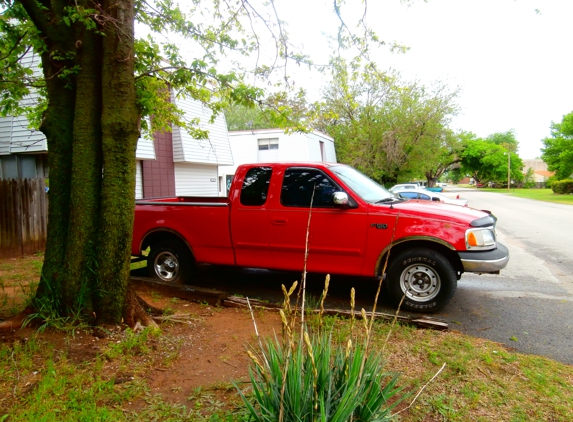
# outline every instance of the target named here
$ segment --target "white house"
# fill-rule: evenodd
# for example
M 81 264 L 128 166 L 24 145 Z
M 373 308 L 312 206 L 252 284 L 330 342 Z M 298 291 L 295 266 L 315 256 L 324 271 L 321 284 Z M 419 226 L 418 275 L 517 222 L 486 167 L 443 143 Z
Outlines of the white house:
M 219 167 L 219 179 L 224 180 L 227 187 L 230 183 L 238 165 L 257 162 L 284 162 L 288 161 L 299 162 L 303 161 L 317 162 L 336 162 L 336 156 L 333 138 L 317 131 L 309 133 L 286 133 L 281 129 L 257 129 L 253 130 L 233 131 L 229 132 L 229 138 L 234 161 L 234 165 Z
M 29 122 L 27 118 L 23 116 L 10 117 L 0 117 L 0 178 L 27 178 L 31 179 L 40 177 L 47 177 L 47 143 L 43 133 L 28 129 Z M 31 55 L 26 55 L 21 59 L 24 65 L 35 69 L 35 72 L 39 73 L 37 66 L 39 62 L 39 57 Z M 23 105 L 27 106 L 35 104 L 38 99 L 38 94 L 32 93 L 23 100 Z
M 193 138 L 183 129 L 174 126 L 172 135 L 173 143 L 173 155 L 176 196 L 217 196 L 221 193 L 225 193 L 223 178 L 219 179 L 218 170 L 219 166 L 228 166 L 234 164 L 233 154 L 231 149 L 225 117 L 222 113 L 217 116 L 212 124 L 209 121 L 212 115 L 212 111 L 197 101 L 172 98 L 173 102 L 184 112 L 186 117 L 200 119 L 199 128 L 209 131 L 209 139 L 199 140 Z

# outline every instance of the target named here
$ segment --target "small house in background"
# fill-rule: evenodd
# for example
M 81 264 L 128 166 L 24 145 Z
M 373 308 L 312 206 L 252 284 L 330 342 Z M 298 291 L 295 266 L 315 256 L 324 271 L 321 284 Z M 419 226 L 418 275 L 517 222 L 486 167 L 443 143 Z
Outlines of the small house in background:
M 282 129 L 257 129 L 253 130 L 229 131 L 229 138 L 234 164 L 229 166 L 223 165 L 219 167 L 219 179 L 225 182 L 226 189 L 222 192 L 225 196 L 238 165 L 242 164 L 260 162 L 302 162 L 306 161 L 315 162 L 337 162 L 333 138 L 317 131 L 313 131 L 309 133 L 287 133 Z
M 218 166 L 223 165 L 233 165 L 233 158 L 229 141 L 225 117 L 222 113 L 215 118 L 214 122 L 210 124 L 211 110 L 198 101 L 182 98 L 176 98 L 173 94 L 171 99 L 185 114 L 185 119 L 199 119 L 199 128 L 209 131 L 209 138 L 201 140 L 194 139 L 184 128 L 172 127 L 172 132 L 160 133 L 155 133 L 153 141 L 140 139 L 136 155 L 138 168 L 136 172 L 136 199 L 144 197 L 173 196 L 215 196 L 224 195 L 224 184 L 218 177 Z
M 546 163 L 541 159 L 522 159 L 523 164 L 522 173 L 526 176 L 531 168 L 533 172 L 533 180 L 537 188 L 544 188 L 546 183 L 549 178 L 555 174 L 554 172 L 548 171 L 548 167 Z

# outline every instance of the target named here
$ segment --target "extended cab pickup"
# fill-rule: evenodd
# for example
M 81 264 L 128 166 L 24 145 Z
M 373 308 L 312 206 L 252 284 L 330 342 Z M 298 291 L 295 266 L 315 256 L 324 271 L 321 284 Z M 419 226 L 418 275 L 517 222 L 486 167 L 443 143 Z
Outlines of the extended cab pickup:
M 239 166 L 233 179 L 228 197 L 174 197 L 139 200 L 136 205 L 132 254 L 140 257 L 148 247 L 147 265 L 151 276 L 167 282 L 188 282 L 195 264 L 204 263 L 283 270 L 303 271 L 307 233 L 309 227 L 307 271 L 311 272 L 385 278 L 384 285 L 393 302 L 398 305 L 405 294 L 402 309 L 435 313 L 452 299 L 462 272 L 497 273 L 507 265 L 509 258 L 508 249 L 496 240 L 496 219 L 490 212 L 441 203 L 400 198 L 351 167 L 340 164 L 312 163 L 258 163 Z

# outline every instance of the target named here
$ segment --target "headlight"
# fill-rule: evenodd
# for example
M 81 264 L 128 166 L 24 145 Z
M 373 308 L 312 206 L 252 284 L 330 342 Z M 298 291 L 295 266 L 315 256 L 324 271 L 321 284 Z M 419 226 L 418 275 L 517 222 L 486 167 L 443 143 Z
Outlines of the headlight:
M 466 231 L 466 247 L 468 250 L 473 249 L 490 249 L 495 247 L 496 241 L 495 232 L 493 228 L 486 228 L 484 229 L 470 229 Z

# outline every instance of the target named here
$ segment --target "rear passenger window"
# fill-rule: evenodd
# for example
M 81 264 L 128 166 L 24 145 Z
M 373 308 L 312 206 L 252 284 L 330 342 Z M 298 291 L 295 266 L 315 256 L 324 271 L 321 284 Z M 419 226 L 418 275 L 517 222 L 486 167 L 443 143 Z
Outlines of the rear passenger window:
M 417 199 L 418 195 L 416 192 L 401 192 L 398 194 L 402 197 L 412 199 Z
M 248 170 L 242 185 L 240 199 L 241 205 L 252 206 L 259 206 L 265 204 L 267 197 L 272 171 L 271 167 L 256 167 Z
M 333 197 L 334 192 L 342 191 L 330 178 L 320 171 L 315 169 L 307 169 L 291 168 L 286 170 L 281 191 L 281 202 L 283 206 L 304 207 L 310 207 L 312 195 L 314 190 L 313 207 L 330 207 L 334 206 Z

